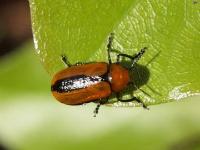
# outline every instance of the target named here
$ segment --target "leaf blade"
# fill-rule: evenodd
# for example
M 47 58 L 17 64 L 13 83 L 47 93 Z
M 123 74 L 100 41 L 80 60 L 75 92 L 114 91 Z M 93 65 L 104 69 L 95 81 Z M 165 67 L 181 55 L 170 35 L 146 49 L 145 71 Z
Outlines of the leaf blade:
M 152 1 L 133 1 L 127 0 L 122 2 L 117 0 L 114 4 L 111 0 L 106 2 L 100 1 L 64 1 L 60 2 L 47 0 L 41 2 L 37 0 L 32 0 L 31 5 L 34 36 L 38 44 L 39 54 L 47 71 L 52 75 L 63 67 L 59 59 L 60 55 L 64 53 L 68 55 L 69 59 L 74 63 L 78 61 L 106 61 L 107 58 L 105 50 L 109 33 L 114 31 L 115 38 L 113 47 L 120 51 L 131 55 L 135 53 L 140 49 L 147 46 L 149 49 L 145 56 L 138 62 L 145 67 L 146 63 L 150 74 L 147 82 L 143 84 L 140 88 L 152 96 L 149 97 L 139 90 L 134 91 L 134 94 L 142 99 L 145 103 L 149 105 L 168 102 L 181 99 L 193 95 L 199 95 L 200 84 L 198 84 L 200 80 L 199 78 L 200 72 L 198 68 L 200 64 L 200 55 L 198 51 L 200 43 L 200 29 L 199 4 L 195 4 L 190 1 L 160 1 L 156 0 Z M 160 54 L 152 61 L 148 64 L 158 53 Z M 136 103 L 128 103 L 127 106 L 131 106 Z M 115 60 L 115 53 L 111 56 Z M 120 103 L 114 103 L 117 105 L 125 105 Z M 112 103 L 117 101 L 113 99 Z

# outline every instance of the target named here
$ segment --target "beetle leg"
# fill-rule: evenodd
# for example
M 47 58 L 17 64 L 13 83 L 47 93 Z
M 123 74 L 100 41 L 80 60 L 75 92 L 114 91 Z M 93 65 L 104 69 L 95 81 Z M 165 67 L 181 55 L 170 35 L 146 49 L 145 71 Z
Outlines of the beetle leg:
M 132 63 L 130 68 L 132 68 L 133 67 L 135 63 L 137 63 L 139 59 L 140 59 L 147 49 L 147 47 L 144 47 L 144 48 L 139 51 L 141 52 L 139 52 L 133 56 L 127 54 L 121 53 L 117 55 L 117 63 L 121 62 L 120 61 L 120 57 L 126 57 L 132 60 Z
M 92 117 L 96 117 L 96 116 L 98 113 L 99 109 L 101 105 L 101 103 L 98 103 L 94 111 L 94 116 Z
M 126 57 L 132 60 L 134 59 L 134 57 L 127 54 L 121 53 L 117 55 L 117 63 L 120 63 L 120 57 Z
M 138 61 L 146 51 L 147 49 L 147 47 L 145 47 L 141 49 L 140 52 L 139 52 L 133 56 L 131 67 L 131 69 L 134 65 L 134 64 L 138 62 Z
M 71 67 L 72 65 L 68 60 L 66 56 L 65 55 L 61 55 L 61 59 L 62 61 L 66 66 Z
M 107 48 L 108 58 L 109 64 L 113 63 L 112 62 L 111 58 L 110 53 L 112 50 L 112 44 L 114 37 L 114 33 L 111 33 L 108 40 Z
M 133 97 L 129 99 L 123 100 L 120 98 L 120 94 L 118 93 L 116 94 L 118 101 L 123 102 L 130 102 L 135 101 L 141 104 L 142 104 L 143 108 L 146 109 L 150 109 L 142 102 L 144 101 L 142 101 L 138 98 L 133 96 Z
M 98 113 L 100 106 L 108 102 L 108 98 L 106 99 L 100 100 L 97 105 L 94 111 L 94 116 L 95 118 Z

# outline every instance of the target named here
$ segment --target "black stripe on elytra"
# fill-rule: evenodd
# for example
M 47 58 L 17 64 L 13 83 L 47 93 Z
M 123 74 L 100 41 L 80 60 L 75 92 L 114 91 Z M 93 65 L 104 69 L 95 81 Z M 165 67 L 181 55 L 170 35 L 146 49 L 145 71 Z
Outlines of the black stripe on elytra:
M 107 80 L 106 75 L 100 76 L 90 76 L 80 75 L 76 75 L 78 76 L 74 76 L 69 78 L 62 79 L 55 82 L 55 84 L 51 86 L 51 91 L 56 91 L 60 93 L 65 92 L 69 92 L 75 90 L 82 89 L 92 85 L 96 84 L 100 82 L 105 81 Z

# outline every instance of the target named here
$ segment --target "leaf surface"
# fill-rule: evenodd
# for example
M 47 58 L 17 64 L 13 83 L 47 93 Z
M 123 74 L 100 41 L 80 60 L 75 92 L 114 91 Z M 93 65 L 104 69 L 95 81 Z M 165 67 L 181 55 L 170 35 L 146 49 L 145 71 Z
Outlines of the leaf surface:
M 61 1 L 57 0 L 52 1 L 50 0 L 30 0 L 34 39 L 36 51 L 40 58 L 47 72 L 51 75 L 64 68 L 64 66 L 60 59 L 61 54 L 67 55 L 70 63 L 97 61 L 107 61 L 107 55 L 106 48 L 108 37 L 111 32 L 115 33 L 113 48 L 120 52 L 132 55 L 136 53 L 144 47 L 148 47 L 148 50 L 138 63 L 138 64 L 132 72 L 135 84 L 142 90 L 134 89 L 124 91 L 125 97 L 134 92 L 134 95 L 141 98 L 147 105 L 162 103 L 181 99 L 190 96 L 200 94 L 200 54 L 199 50 L 200 46 L 200 3 L 186 0 L 184 1 L 173 0 L 165 1 L 154 0 L 150 1 L 144 0 L 139 1 L 135 0 L 126 0 L 122 1 L 118 0 L 113 1 L 109 0 L 105 1 L 101 0 L 97 1 L 91 0 L 65 0 Z M 109 101 L 116 106 L 135 106 L 136 102 L 124 103 L 116 102 L 116 98 Z M 116 57 L 116 53 L 112 53 L 112 60 L 115 61 Z M 128 60 L 123 60 L 124 64 L 129 65 Z

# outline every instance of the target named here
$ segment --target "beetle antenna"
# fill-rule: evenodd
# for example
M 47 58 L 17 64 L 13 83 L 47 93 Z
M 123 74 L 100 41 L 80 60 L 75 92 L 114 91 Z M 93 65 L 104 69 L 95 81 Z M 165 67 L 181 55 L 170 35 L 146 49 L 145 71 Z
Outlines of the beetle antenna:
M 146 66 L 146 67 L 150 64 L 160 55 L 161 51 L 158 51 L 156 55 L 149 61 L 148 62 L 145 66 Z
M 135 86 L 133 87 L 137 90 L 139 90 L 149 97 L 151 98 L 151 95 L 144 91 L 144 90 L 140 88 L 136 85 L 135 84 L 132 80 L 130 83 L 129 81 L 129 85 Z
M 98 113 L 99 109 L 101 105 L 101 103 L 98 103 L 94 111 L 94 116 L 92 117 L 96 117 L 96 116 Z

